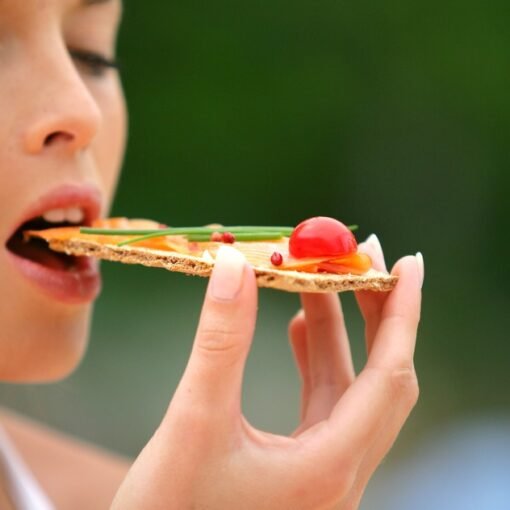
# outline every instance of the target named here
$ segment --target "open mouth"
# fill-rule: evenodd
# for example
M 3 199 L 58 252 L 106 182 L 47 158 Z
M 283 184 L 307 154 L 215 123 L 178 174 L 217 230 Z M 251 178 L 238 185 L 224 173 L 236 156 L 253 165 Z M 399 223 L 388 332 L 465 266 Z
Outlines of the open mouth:
M 57 187 L 35 199 L 20 217 L 17 224 L 12 225 L 11 235 L 5 243 L 7 254 L 16 272 L 13 278 L 17 282 L 17 273 L 21 275 L 48 297 L 67 305 L 80 305 L 92 302 L 99 294 L 101 287 L 101 278 L 96 261 L 88 257 L 71 256 L 51 250 L 44 240 L 26 236 L 24 232 L 28 230 L 39 231 L 52 228 L 90 226 L 99 218 L 101 210 L 101 192 L 96 186 L 85 184 L 66 183 Z
M 51 211 L 45 215 L 34 218 L 22 224 L 7 241 L 6 246 L 8 250 L 19 257 L 26 259 L 50 269 L 62 271 L 77 271 L 85 267 L 86 257 L 78 257 L 54 251 L 50 249 L 47 242 L 38 238 L 31 238 L 27 239 L 23 234 L 24 231 L 31 230 L 42 230 L 50 228 L 86 226 L 85 222 L 83 222 L 83 213 L 78 209 L 74 209 L 70 216 L 74 215 L 76 220 L 82 221 L 71 221 L 65 217 L 65 211 L 61 210 Z M 53 219 L 57 221 L 50 221 Z

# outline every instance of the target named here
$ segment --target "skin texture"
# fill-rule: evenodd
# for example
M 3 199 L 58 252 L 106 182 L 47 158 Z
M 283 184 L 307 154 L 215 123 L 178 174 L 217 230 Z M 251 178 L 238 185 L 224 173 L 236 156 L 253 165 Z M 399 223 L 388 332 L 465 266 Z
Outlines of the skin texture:
M 113 509 L 208 509 L 278 510 L 285 508 L 300 510 L 351 510 L 357 508 L 369 478 L 393 443 L 418 398 L 418 386 L 413 363 L 413 356 L 420 313 L 423 266 L 419 257 L 403 257 L 392 270 L 401 277 L 396 287 L 390 294 L 359 292 L 357 299 L 366 324 L 367 363 L 361 373 L 355 377 L 342 311 L 337 296 L 329 294 L 302 295 L 303 310 L 291 321 L 289 330 L 292 345 L 303 382 L 301 424 L 291 437 L 278 436 L 253 428 L 243 416 L 241 410 L 242 376 L 255 325 L 257 291 L 253 273 L 236 250 L 225 248 L 220 251 L 207 293 L 189 363 L 161 425 L 133 465 L 114 501 Z M 377 269 L 385 270 L 381 246 L 372 238 L 361 249 L 371 255 Z
M 367 364 L 359 376 L 354 374 L 341 306 L 336 295 L 302 295 L 302 309 L 290 323 L 289 337 L 302 378 L 302 420 L 294 434 L 287 438 L 257 430 L 246 421 L 241 412 L 242 377 L 255 326 L 258 293 L 253 273 L 237 251 L 227 248 L 221 250 L 208 289 L 189 363 L 159 427 L 132 466 L 117 493 L 112 508 L 120 510 L 140 509 L 277 510 L 357 509 L 367 481 L 395 439 L 417 399 L 418 389 L 412 361 L 420 310 L 423 265 L 418 257 L 403 257 L 392 270 L 401 279 L 391 294 L 359 293 L 357 299 L 366 324 Z M 83 6 L 76 0 L 0 0 L 0 224 L 0 280 L 5 298 L 0 304 L 0 379 L 7 381 L 50 381 L 65 376 L 77 366 L 86 347 L 92 303 L 67 305 L 47 296 L 13 268 L 4 245 L 23 212 L 42 195 L 62 184 L 89 185 L 101 194 L 103 216 L 107 214 L 115 188 L 124 148 L 126 116 L 118 75 L 112 69 L 98 75 L 68 51 L 73 47 L 112 57 L 121 4 L 115 0 Z M 11 430 L 17 430 L 22 452 L 42 472 L 40 460 L 53 455 L 49 446 L 60 440 L 33 434 L 35 427 L 9 420 Z M 386 270 L 380 245 L 372 236 L 362 248 L 373 258 L 376 268 Z M 66 459 L 53 470 L 44 470 L 46 487 L 57 487 L 58 471 L 74 469 Z M 69 459 L 72 443 L 62 440 L 62 458 Z M 96 456 L 93 471 L 101 477 L 103 457 Z M 67 493 L 60 508 L 78 508 Z
M 124 102 L 119 80 L 115 71 L 109 70 L 102 76 L 94 76 L 84 63 L 72 58 L 67 48 L 72 47 L 97 52 L 108 57 L 114 56 L 116 29 L 120 15 L 120 4 L 114 0 L 102 5 L 81 6 L 74 0 L 0 0 L 0 109 L 2 116 L 0 127 L 0 276 L 3 294 L 10 297 L 0 303 L 0 379 L 9 381 L 46 381 L 63 377 L 76 367 L 86 347 L 92 303 L 69 306 L 46 296 L 12 266 L 5 244 L 24 211 L 40 197 L 57 186 L 69 184 L 91 186 L 101 194 L 103 216 L 108 211 L 117 180 L 124 148 L 126 121 Z

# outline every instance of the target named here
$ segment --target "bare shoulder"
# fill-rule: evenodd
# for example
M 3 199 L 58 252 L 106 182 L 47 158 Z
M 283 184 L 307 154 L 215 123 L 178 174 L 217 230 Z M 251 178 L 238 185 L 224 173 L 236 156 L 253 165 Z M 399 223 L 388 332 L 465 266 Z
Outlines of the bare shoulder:
M 28 466 L 42 487 L 58 509 L 89 510 L 108 509 L 115 493 L 126 474 L 131 462 L 127 459 L 53 429 L 10 411 L 0 408 L 0 422 Z

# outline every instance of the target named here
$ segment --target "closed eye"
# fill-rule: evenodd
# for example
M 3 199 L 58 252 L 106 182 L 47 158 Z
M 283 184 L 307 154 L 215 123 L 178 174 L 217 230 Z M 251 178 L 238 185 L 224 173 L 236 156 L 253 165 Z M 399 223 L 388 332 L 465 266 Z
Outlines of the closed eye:
M 112 69 L 119 70 L 119 62 L 115 59 L 109 58 L 100 53 L 88 50 L 78 49 L 70 49 L 69 53 L 73 59 L 81 65 L 85 67 L 88 73 L 95 77 L 100 77 L 104 75 L 108 69 Z

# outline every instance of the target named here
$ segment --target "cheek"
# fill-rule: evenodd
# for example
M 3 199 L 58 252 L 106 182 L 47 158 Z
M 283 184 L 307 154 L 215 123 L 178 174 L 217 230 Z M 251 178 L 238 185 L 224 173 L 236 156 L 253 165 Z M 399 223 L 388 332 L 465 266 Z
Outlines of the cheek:
M 114 193 L 120 172 L 125 149 L 127 125 L 127 117 L 125 101 L 119 79 L 115 77 L 108 85 L 92 91 L 103 116 L 101 127 L 92 144 L 92 153 L 95 160 L 95 167 L 110 205 Z

